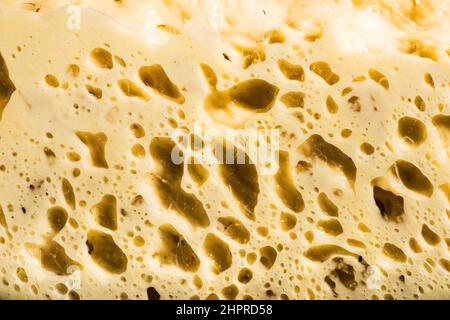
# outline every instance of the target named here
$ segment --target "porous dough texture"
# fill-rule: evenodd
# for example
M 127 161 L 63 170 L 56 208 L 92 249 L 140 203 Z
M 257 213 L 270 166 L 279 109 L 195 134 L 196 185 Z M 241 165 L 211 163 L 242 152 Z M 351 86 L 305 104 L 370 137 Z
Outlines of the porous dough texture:
M 0 11 L 0 299 L 450 299 L 450 5 L 448 0 L 224 1 L 131 0 L 25 1 L 1 0 Z M 171 163 L 170 150 L 183 147 L 171 137 L 176 128 L 191 131 L 198 123 L 210 129 L 279 130 L 279 169 L 272 174 L 261 174 L 258 160 L 247 164 Z M 214 148 L 208 142 L 197 148 Z

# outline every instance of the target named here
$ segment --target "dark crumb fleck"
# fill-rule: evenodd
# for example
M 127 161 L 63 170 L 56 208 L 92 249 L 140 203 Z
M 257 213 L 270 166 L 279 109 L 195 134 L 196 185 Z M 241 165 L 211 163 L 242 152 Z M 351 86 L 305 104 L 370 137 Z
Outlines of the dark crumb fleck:
M 148 287 L 147 290 L 148 300 L 160 300 L 160 295 L 154 287 Z

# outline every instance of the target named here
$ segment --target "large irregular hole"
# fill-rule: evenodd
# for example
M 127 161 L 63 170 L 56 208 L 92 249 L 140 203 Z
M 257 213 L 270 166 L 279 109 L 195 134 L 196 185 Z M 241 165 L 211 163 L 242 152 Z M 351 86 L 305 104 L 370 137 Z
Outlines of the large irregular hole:
M 232 263 L 232 254 L 229 247 L 227 243 L 214 234 L 210 233 L 205 237 L 204 244 L 204 248 L 207 255 L 214 263 L 213 270 L 216 273 L 220 273 L 226 270 L 231 267 Z
M 28 249 L 32 250 L 37 257 L 39 258 L 42 268 L 55 274 L 63 276 L 72 274 L 75 270 L 75 268 L 79 270 L 82 266 L 77 262 L 69 257 L 66 253 L 65 248 L 56 242 L 52 240 L 42 246 L 36 247 L 36 245 L 32 244 L 27 245 Z
M 372 155 L 375 151 L 375 148 L 369 143 L 365 142 L 360 145 L 360 149 L 364 154 L 368 155 Z
M 269 246 L 266 246 L 260 249 L 260 261 L 263 266 L 268 269 L 271 269 L 274 264 L 275 264 L 277 257 L 277 252 L 273 247 Z
M 369 71 L 368 72 L 371 79 L 380 85 L 385 89 L 388 90 L 389 88 L 389 82 L 386 76 L 377 70 L 375 69 L 369 69 Z
M 93 165 L 100 168 L 108 168 L 108 164 L 105 158 L 105 147 L 107 140 L 107 136 L 103 133 L 95 133 L 78 131 L 76 134 L 79 139 L 88 147 Z
M 341 223 L 336 219 L 330 219 L 328 220 L 319 220 L 317 224 L 319 228 L 320 229 L 326 233 L 335 237 L 343 233 L 344 232 Z
M 326 82 L 330 85 L 333 85 L 340 81 L 340 76 L 333 72 L 330 66 L 327 62 L 321 61 L 317 61 L 319 62 L 315 62 L 310 65 L 310 70 L 315 73 L 319 76 Z
M 232 103 L 246 109 L 258 111 L 263 112 L 270 108 L 273 104 L 279 89 L 275 86 L 264 80 L 260 79 L 250 79 L 237 84 L 233 86 L 227 90 L 227 94 Z
M 301 212 L 305 207 L 303 198 L 300 192 L 296 188 L 292 179 L 290 168 L 290 162 L 289 153 L 286 151 L 279 151 L 279 171 L 275 174 L 276 190 L 277 194 L 284 204 L 290 209 L 295 212 Z
M 93 86 L 88 84 L 87 86 L 86 84 L 86 88 L 89 94 L 90 94 L 97 99 L 101 99 L 103 95 L 103 92 L 101 88 Z
M 441 267 L 445 270 L 446 270 L 446 272 L 450 273 L 450 260 L 443 258 L 439 260 L 439 263 Z
M 349 103 L 350 107 L 351 110 L 355 112 L 361 112 L 362 106 L 360 100 L 361 99 L 357 96 L 352 96 L 346 101 Z
M 16 269 L 16 274 L 17 276 L 22 282 L 27 283 L 28 283 L 28 279 L 29 279 L 25 269 L 20 267 Z
M 150 96 L 141 88 L 135 83 L 132 81 L 128 79 L 122 79 L 118 81 L 118 85 L 122 92 L 128 97 L 134 97 L 142 99 L 146 101 L 150 100 Z
M 377 186 L 374 186 L 373 191 L 373 196 L 376 204 L 379 209 L 381 214 L 386 220 L 398 222 L 404 213 L 404 201 L 403 197 L 396 195 L 389 191 L 383 189 Z
M 174 265 L 185 271 L 191 272 L 195 272 L 199 269 L 200 265 L 200 261 L 198 257 L 191 247 L 184 238 L 171 224 L 165 224 L 160 226 L 159 230 L 161 239 L 163 244 L 163 250 L 158 253 L 158 256 L 162 263 Z
M 139 70 L 139 75 L 142 82 L 147 86 L 151 88 L 157 92 L 161 95 L 177 103 L 182 104 L 185 102 L 185 97 L 181 93 L 179 89 L 169 78 L 164 70 L 161 65 L 157 64 L 154 65 L 141 67 Z
M 286 39 L 285 35 L 284 34 L 281 30 L 277 29 L 272 30 L 267 32 L 266 31 L 265 38 L 268 39 L 269 44 L 284 43 Z
M 423 238 L 429 245 L 434 246 L 438 245 L 439 244 L 441 240 L 440 236 L 429 227 L 428 226 L 427 224 L 423 224 L 422 227 L 421 234 Z
M 203 63 L 199 65 L 201 66 L 202 72 L 211 90 L 215 91 L 216 89 L 218 80 L 216 75 L 214 71 L 209 65 Z
M 51 165 L 55 164 L 56 160 L 56 156 L 54 152 L 49 148 L 48 147 L 44 147 L 44 153 L 47 159 L 49 164 Z
M 113 61 L 112 54 L 108 51 L 102 48 L 97 48 L 93 49 L 90 56 L 93 61 L 98 67 L 108 69 L 112 69 L 113 67 Z
M 305 95 L 303 92 L 297 91 L 290 91 L 292 92 L 288 92 L 282 96 L 281 97 L 280 99 L 283 104 L 288 108 L 304 108 L 304 101 Z
M 326 100 L 326 106 L 329 113 L 333 114 L 337 113 L 339 109 L 339 105 L 337 103 L 333 98 L 332 96 L 328 96 Z
M 423 252 L 423 248 L 422 247 L 419 243 L 415 238 L 410 238 L 408 243 L 412 251 L 417 254 Z
M 89 254 L 95 263 L 103 269 L 111 273 L 115 274 L 119 274 L 125 272 L 127 268 L 128 260 L 126 256 L 122 250 L 115 242 L 112 236 L 101 231 L 95 230 L 90 230 L 87 235 L 87 239 L 86 243 L 88 250 Z
M 287 231 L 291 230 L 296 226 L 297 222 L 297 217 L 294 215 L 286 212 L 282 212 L 280 215 L 280 225 L 283 231 Z
M 226 217 L 218 217 L 218 221 L 221 225 L 223 229 L 223 233 L 230 238 L 242 244 L 247 243 L 250 239 L 250 233 L 243 223 L 237 219 L 231 216 Z
M 426 58 L 434 61 L 438 60 L 437 54 L 435 46 L 424 42 L 416 38 L 412 38 L 408 39 L 403 39 L 401 42 L 401 51 L 407 54 L 415 55 L 422 58 Z
M 384 254 L 388 257 L 397 262 L 403 263 L 406 262 L 407 258 L 406 254 L 404 253 L 402 249 L 391 243 L 385 243 L 383 247 L 383 254 Z
M 138 138 L 143 138 L 145 135 L 145 129 L 138 123 L 134 123 L 130 125 L 130 130 L 134 136 L 135 138 L 140 139 Z
M 427 83 L 430 87 L 434 89 L 435 87 L 435 85 L 433 77 L 430 73 L 425 73 L 424 78 L 425 83 Z
M 223 91 L 216 90 L 217 79 L 213 70 L 208 66 L 203 64 L 202 69 L 205 76 L 210 85 L 211 93 L 206 97 L 204 107 L 207 112 L 214 122 L 232 127 L 239 128 L 255 113 L 264 113 L 268 111 L 273 107 L 279 88 L 262 79 L 250 79 L 239 83 Z
M 333 260 L 336 264 L 336 266 L 332 273 L 345 287 L 351 290 L 355 290 L 355 289 L 358 284 L 358 283 L 355 279 L 355 270 L 353 266 L 349 264 L 345 263 L 343 258 L 338 257 L 333 259 Z
M 152 176 L 152 181 L 154 188 L 160 199 L 163 205 L 167 208 L 173 209 L 195 226 L 203 227 L 207 227 L 210 223 L 208 216 L 201 201 L 193 194 L 185 192 L 181 186 L 181 181 L 183 176 L 184 168 L 182 163 L 176 164 L 174 160 L 181 160 L 181 151 L 177 147 L 175 143 L 170 138 L 160 137 L 156 137 L 152 139 L 150 146 L 150 154 L 159 166 L 158 170 Z M 173 154 L 177 155 L 180 159 L 172 159 Z
M 117 230 L 118 227 L 117 222 L 117 201 L 114 195 L 107 194 L 102 197 L 101 201 L 96 204 L 91 208 L 91 212 L 94 214 L 96 222 L 100 225 L 111 230 Z
M 238 46 L 237 49 L 240 51 L 243 58 L 242 67 L 244 69 L 246 69 L 253 65 L 266 60 L 265 48 L 264 45 L 255 45 L 257 46 L 247 47 Z
M 202 164 L 196 163 L 188 163 L 187 167 L 189 174 L 193 180 L 198 186 L 202 186 L 207 180 L 209 176 L 209 172 Z
M 410 117 L 402 117 L 398 122 L 398 134 L 403 140 L 409 144 L 417 146 L 423 143 L 427 138 L 427 132 L 425 124 L 421 121 L 417 119 Z
M 225 299 L 230 300 L 235 300 L 239 293 L 239 290 L 237 286 L 233 284 L 231 285 L 226 287 L 221 290 L 221 292 Z
M 430 181 L 421 171 L 418 167 L 411 163 L 407 161 L 403 160 L 397 160 L 391 168 L 392 172 L 397 176 L 398 176 L 405 187 L 413 191 L 423 195 L 429 197 L 433 194 L 434 187 Z
M 277 63 L 280 70 L 286 78 L 290 80 L 303 81 L 305 80 L 305 74 L 303 69 L 301 65 L 299 65 L 293 64 L 288 61 L 284 59 L 280 59 Z
M 330 216 L 337 217 L 339 214 L 339 210 L 338 208 L 325 193 L 321 192 L 318 196 L 318 202 L 319 206 L 323 212 Z
M 134 144 L 131 149 L 131 153 L 137 158 L 141 159 L 145 158 L 146 154 L 145 149 L 141 144 Z
M 357 256 L 353 253 L 337 245 L 327 244 L 319 245 L 311 247 L 304 253 L 305 257 L 313 261 L 320 262 L 324 262 L 334 255 L 340 255 L 351 256 L 355 257 Z
M 238 281 L 241 283 L 246 284 L 250 282 L 252 280 L 253 276 L 253 272 L 248 268 L 244 267 L 239 272 L 238 277 Z
M 63 178 L 62 181 L 62 191 L 66 202 L 70 207 L 73 210 L 75 210 L 76 206 L 76 202 L 75 193 L 73 188 L 70 182 L 65 178 Z
M 351 187 L 353 190 L 355 182 L 357 170 L 353 160 L 338 148 L 335 146 L 327 142 L 318 134 L 314 134 L 307 139 L 299 148 L 299 151 L 306 156 L 314 159 L 317 158 L 323 161 L 328 165 L 333 168 L 337 168 L 343 173 Z
M 47 212 L 47 216 L 50 226 L 52 230 L 55 234 L 61 231 L 64 227 L 68 219 L 68 214 L 66 210 L 62 207 L 58 206 L 54 206 L 54 207 L 49 208 Z
M 229 187 L 234 197 L 239 203 L 241 209 L 248 218 L 252 220 L 256 219 L 254 211 L 258 201 L 258 197 L 260 190 L 258 180 L 258 173 L 255 165 L 251 163 L 249 157 L 244 151 L 232 146 L 228 143 L 224 146 L 217 146 L 223 149 L 223 155 L 234 155 L 234 159 L 228 164 L 229 161 L 222 161 L 223 163 L 219 164 L 219 171 L 225 185 Z M 244 162 L 242 164 L 238 160 L 239 155 L 243 155 Z
M 426 110 L 426 104 L 422 97 L 420 96 L 416 96 L 414 100 L 414 103 L 418 110 L 423 112 L 424 111 Z

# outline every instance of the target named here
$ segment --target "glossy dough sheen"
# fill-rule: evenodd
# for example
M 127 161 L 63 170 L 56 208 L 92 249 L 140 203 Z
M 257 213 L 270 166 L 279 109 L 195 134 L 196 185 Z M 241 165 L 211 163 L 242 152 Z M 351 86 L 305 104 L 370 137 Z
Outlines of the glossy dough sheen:
M 436 0 L 245 1 L 79 0 L 80 7 L 66 6 L 67 1 L 6 1 L 0 3 L 0 298 L 77 299 L 216 299 L 403 299 L 450 298 L 450 37 L 450 3 Z M 260 175 L 260 164 L 192 164 L 171 162 L 171 151 L 179 147 L 170 136 L 177 127 L 192 130 L 196 124 L 219 128 L 280 130 L 280 168 L 274 175 Z M 79 12 L 80 29 L 75 28 Z

